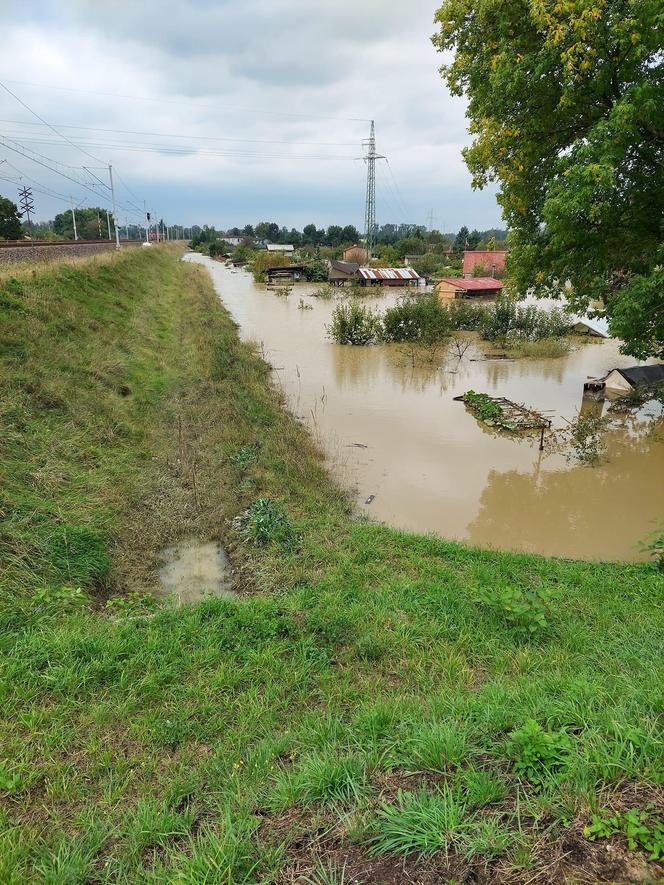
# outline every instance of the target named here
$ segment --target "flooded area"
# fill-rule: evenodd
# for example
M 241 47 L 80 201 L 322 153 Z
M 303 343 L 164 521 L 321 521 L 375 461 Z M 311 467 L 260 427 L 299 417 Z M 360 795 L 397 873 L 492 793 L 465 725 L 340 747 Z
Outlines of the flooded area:
M 543 453 L 539 451 L 539 436 L 507 437 L 478 422 L 456 397 L 471 389 L 525 404 L 551 415 L 554 429 L 564 428 L 581 411 L 584 380 L 637 362 L 620 354 L 617 341 L 596 339 L 580 343 L 567 356 L 545 359 L 487 360 L 473 343 L 462 357 L 443 347 L 428 361 L 414 355 L 407 345 L 347 346 L 330 343 L 325 331 L 336 302 L 310 297 L 319 286 L 296 284 L 287 298 L 254 283 L 251 275 L 196 254 L 188 257 L 208 267 L 220 297 L 240 327 L 242 338 L 255 341 L 270 364 L 294 414 L 308 426 L 326 452 L 333 473 L 352 491 L 359 507 L 372 518 L 396 527 L 470 542 L 474 545 L 594 560 L 635 560 L 645 558 L 638 544 L 664 522 L 664 425 L 646 418 L 608 433 L 606 456 L 597 468 L 581 465 L 547 440 Z M 382 309 L 393 303 L 404 291 L 387 290 L 367 302 Z
M 231 565 L 222 547 L 214 542 L 202 543 L 196 539 L 187 539 L 172 547 L 166 548 L 161 554 L 163 565 L 159 572 L 159 577 L 163 595 L 175 595 L 180 603 L 195 602 L 205 595 L 211 595 L 235 598 L 236 594 L 232 590 L 233 582 Z

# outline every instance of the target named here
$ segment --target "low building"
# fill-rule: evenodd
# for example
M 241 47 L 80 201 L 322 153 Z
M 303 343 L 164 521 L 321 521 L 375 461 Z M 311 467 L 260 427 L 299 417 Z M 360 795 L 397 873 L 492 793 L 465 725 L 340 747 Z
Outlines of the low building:
M 468 278 L 442 278 L 436 286 L 436 291 L 439 297 L 444 300 L 479 296 L 486 297 L 497 297 L 503 289 L 503 282 L 492 277 L 470 277 Z
M 289 265 L 287 266 L 273 267 L 265 270 L 265 275 L 268 283 L 272 283 L 281 280 L 297 282 L 306 279 L 305 270 L 304 265 Z
M 380 268 L 360 267 L 358 271 L 360 285 L 404 286 L 419 285 L 421 278 L 417 272 L 411 268 Z
M 294 246 L 289 244 L 267 244 L 266 248 L 268 252 L 277 252 L 287 254 L 292 254 L 294 251 Z
M 617 368 L 611 371 L 602 379 L 607 392 L 626 393 L 639 387 L 650 387 L 664 383 L 664 365 L 659 364 L 655 365 L 637 366 L 626 368 Z
M 584 334 L 593 337 L 598 337 L 606 339 L 611 338 L 607 318 L 601 317 L 591 318 L 586 316 L 584 317 L 571 317 L 572 331 L 578 334 Z
M 347 262 L 334 260 L 328 261 L 328 281 L 334 285 L 343 285 L 347 282 L 353 283 L 359 279 L 359 264 L 355 262 Z
M 463 256 L 463 274 L 470 277 L 477 273 L 489 275 L 495 278 L 502 275 L 505 270 L 505 261 L 508 251 L 484 250 L 477 251 L 464 251 Z
M 243 241 L 243 237 L 233 236 L 224 236 L 220 239 L 228 244 L 234 247 L 240 245 Z
M 342 257 L 344 262 L 358 263 L 358 265 L 365 265 L 369 262 L 369 257 L 367 249 L 361 245 L 356 244 L 343 248 Z

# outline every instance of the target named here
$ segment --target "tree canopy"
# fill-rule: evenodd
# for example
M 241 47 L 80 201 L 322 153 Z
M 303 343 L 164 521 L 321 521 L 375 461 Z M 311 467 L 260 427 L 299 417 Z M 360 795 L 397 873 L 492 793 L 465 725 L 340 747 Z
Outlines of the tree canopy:
M 9 240 L 22 239 L 21 215 L 18 211 L 17 205 L 7 198 L 0 196 L 0 238 Z
M 659 0 L 452 0 L 445 0 L 435 17 L 440 28 L 432 40 L 441 51 L 453 51 L 453 58 L 440 69 L 453 94 L 469 97 L 468 114 L 474 143 L 463 152 L 476 188 L 499 180 L 499 200 L 512 235 L 508 269 L 518 290 L 532 289 L 538 296 L 566 293 L 577 310 L 587 310 L 597 299 L 603 302 L 613 333 L 625 340 L 625 351 L 639 357 L 664 356 L 664 292 L 661 266 L 664 262 L 664 7 Z

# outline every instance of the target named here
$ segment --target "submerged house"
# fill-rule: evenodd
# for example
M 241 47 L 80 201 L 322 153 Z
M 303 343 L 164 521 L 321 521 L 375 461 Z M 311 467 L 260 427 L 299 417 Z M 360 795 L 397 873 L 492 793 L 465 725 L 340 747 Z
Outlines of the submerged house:
M 664 383 L 664 364 L 658 364 L 614 369 L 602 378 L 588 380 L 584 385 L 584 391 L 601 395 L 602 391 L 615 396 L 624 395 L 640 387 L 653 387 Z
M 286 266 L 274 267 L 265 270 L 265 274 L 268 284 L 281 280 L 297 282 L 306 279 L 305 270 L 304 265 L 290 265 Z
M 406 267 L 402 268 L 380 268 L 360 267 L 358 271 L 360 284 L 364 286 L 378 285 L 391 286 L 406 286 L 413 285 L 417 286 L 422 278 L 414 269 Z
M 617 368 L 609 372 L 604 379 L 605 389 L 618 392 L 628 392 L 640 386 L 653 386 L 664 383 L 664 365 L 647 365 L 621 369 Z
M 337 261 L 333 259 L 328 262 L 328 281 L 334 285 L 343 285 L 347 282 L 356 282 L 359 278 L 359 269 L 360 265 L 356 262 Z
M 503 274 L 505 270 L 505 262 L 508 252 L 505 250 L 480 250 L 472 251 L 466 250 L 463 254 L 463 272 L 464 276 L 471 276 L 476 273 L 480 273 L 491 274 L 492 278 Z
M 436 291 L 440 299 L 466 298 L 475 296 L 492 297 L 498 296 L 503 288 L 503 282 L 492 277 L 473 277 L 471 278 L 442 278 L 436 286 Z

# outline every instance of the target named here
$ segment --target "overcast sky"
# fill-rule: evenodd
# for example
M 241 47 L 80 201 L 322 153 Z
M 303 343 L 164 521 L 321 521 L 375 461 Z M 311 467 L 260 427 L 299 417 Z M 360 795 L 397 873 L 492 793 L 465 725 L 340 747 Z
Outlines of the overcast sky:
M 213 224 L 222 228 L 265 220 L 300 228 L 309 221 L 323 227 L 333 223 L 363 225 L 366 171 L 360 158 L 371 118 L 375 119 L 378 151 L 388 157 L 377 169 L 377 222 L 425 223 L 432 209 L 436 228 L 456 231 L 462 224 L 483 229 L 502 224 L 493 190 L 473 191 L 460 151 L 468 141 L 464 102 L 450 96 L 437 70 L 443 60 L 430 43 L 436 1 L 418 0 L 398 4 L 383 0 L 308 2 L 301 0 L 114 0 L 110 3 L 86 0 L 19 3 L 0 0 L 3 29 L 0 82 L 82 151 L 45 126 L 13 97 L 0 88 L 0 161 L 0 193 L 16 199 L 17 178 L 91 206 L 101 201 L 79 181 L 108 194 L 92 176 L 108 179 L 103 164 L 111 161 L 119 176 L 120 221 L 144 201 L 170 223 Z M 66 207 L 64 200 L 35 192 L 37 217 L 46 219 Z M 37 160 L 56 167 L 74 182 L 38 164 Z M 17 143 L 30 153 L 30 160 L 13 151 Z

